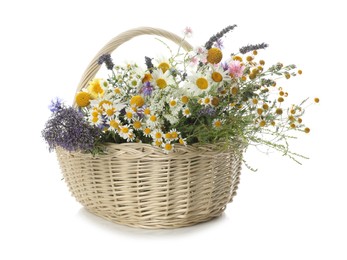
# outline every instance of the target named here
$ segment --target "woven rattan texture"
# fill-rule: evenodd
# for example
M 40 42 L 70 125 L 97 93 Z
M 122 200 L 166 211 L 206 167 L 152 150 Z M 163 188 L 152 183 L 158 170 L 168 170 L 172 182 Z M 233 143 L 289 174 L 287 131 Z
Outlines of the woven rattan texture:
M 94 157 L 90 154 L 78 153 L 70 153 L 62 149 L 57 149 L 57 156 L 66 182 L 74 197 L 89 211 L 101 217 L 116 223 L 131 226 L 145 228 L 172 228 L 188 226 L 209 220 L 220 215 L 225 210 L 226 204 L 234 197 L 239 181 L 241 162 L 240 157 L 229 151 L 216 150 L 215 146 L 190 147 L 176 146 L 176 152 L 164 156 L 162 149 L 146 144 L 124 143 L 126 144 L 107 144 L 107 154 Z

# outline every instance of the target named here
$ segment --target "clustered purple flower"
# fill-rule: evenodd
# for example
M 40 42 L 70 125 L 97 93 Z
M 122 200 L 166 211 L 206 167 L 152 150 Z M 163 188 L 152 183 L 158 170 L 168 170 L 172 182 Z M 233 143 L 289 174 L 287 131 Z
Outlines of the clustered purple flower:
M 144 83 L 142 89 L 141 87 L 140 93 L 141 93 L 145 96 L 150 96 L 152 93 L 154 89 L 153 85 L 151 83 L 147 81 L 147 82 Z
M 58 146 L 63 148 L 69 151 L 85 151 L 92 150 L 97 140 L 100 138 L 101 132 L 98 128 L 90 125 L 84 118 L 83 113 L 71 107 L 65 107 L 60 101 L 58 102 L 53 101 L 51 106 L 51 110 L 53 113 L 52 117 L 48 120 L 42 132 L 43 137 L 49 145 L 49 150 L 52 151 Z
M 216 109 L 215 109 L 211 107 L 208 107 L 201 109 L 198 113 L 199 116 L 210 116 L 212 117 L 216 115 Z

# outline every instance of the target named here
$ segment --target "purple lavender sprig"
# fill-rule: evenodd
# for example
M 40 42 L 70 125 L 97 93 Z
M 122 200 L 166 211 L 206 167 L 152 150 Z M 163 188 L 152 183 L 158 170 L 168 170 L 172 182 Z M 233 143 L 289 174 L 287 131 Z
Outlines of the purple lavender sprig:
M 98 60 L 98 64 L 101 65 L 102 65 L 104 62 L 108 70 L 112 70 L 114 66 L 114 63 L 113 62 L 110 54 L 104 54 L 100 56 Z
M 265 43 L 261 43 L 261 44 L 250 45 L 246 45 L 246 46 L 240 48 L 239 50 L 241 54 L 244 54 L 249 52 L 252 51 L 260 49 L 264 49 L 269 46 L 269 45 Z
M 49 150 L 52 151 L 57 147 L 61 147 L 69 151 L 88 151 L 93 150 L 97 141 L 98 141 L 101 135 L 101 130 L 96 127 L 90 125 L 84 118 L 83 113 L 71 107 L 66 107 L 60 103 L 61 104 L 55 103 L 52 116 L 47 122 L 44 129 L 42 131 L 42 135 L 45 140 L 49 146 Z
M 150 58 L 146 56 L 145 57 L 145 63 L 147 67 L 147 69 L 148 69 L 151 74 L 153 71 L 154 66 L 152 62 L 152 58 Z
M 213 45 L 216 42 L 221 38 L 227 33 L 230 31 L 232 31 L 238 25 L 232 25 L 228 26 L 219 32 L 215 35 L 214 35 L 205 43 L 205 47 L 206 49 L 210 49 Z

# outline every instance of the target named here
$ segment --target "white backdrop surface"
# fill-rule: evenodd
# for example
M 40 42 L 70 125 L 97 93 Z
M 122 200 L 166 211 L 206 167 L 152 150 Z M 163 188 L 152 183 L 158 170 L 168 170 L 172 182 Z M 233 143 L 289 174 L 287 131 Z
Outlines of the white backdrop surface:
M 345 26 L 347 22 L 342 1 L 268 1 L 150 1 L 24 1 L 16 0 L 0 2 L 0 59 L 1 127 L 0 164 L 1 168 L 0 193 L 0 259 L 241 259 L 299 259 L 347 259 L 347 213 L 346 129 L 346 51 Z M 49 153 L 40 133 L 50 113 L 47 106 L 51 98 L 58 96 L 70 103 L 81 74 L 93 56 L 109 39 L 128 29 L 140 26 L 160 27 L 178 34 L 187 26 L 191 26 L 195 33 L 189 41 L 194 45 L 202 44 L 213 34 L 230 24 L 238 24 L 237 28 L 225 38 L 225 44 L 231 52 L 244 44 L 266 42 L 271 46 L 260 54 L 268 62 L 294 63 L 304 70 L 303 76 L 284 83 L 292 96 L 311 97 L 319 96 L 322 102 L 308 111 L 306 118 L 312 132 L 293 143 L 292 148 L 311 157 L 301 166 L 277 154 L 266 155 L 251 149 L 245 158 L 260 170 L 255 173 L 243 168 L 238 194 L 221 217 L 207 223 L 188 228 L 151 231 L 125 227 L 107 222 L 88 213 L 71 197 L 62 178 L 54 153 Z M 113 54 L 116 61 L 141 59 L 146 55 L 156 55 L 157 43 L 152 37 L 143 37 L 127 43 Z

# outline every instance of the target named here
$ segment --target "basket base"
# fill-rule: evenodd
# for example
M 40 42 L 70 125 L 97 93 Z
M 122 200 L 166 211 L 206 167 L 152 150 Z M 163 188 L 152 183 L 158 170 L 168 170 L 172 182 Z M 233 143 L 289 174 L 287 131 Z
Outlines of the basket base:
M 175 219 L 171 218 L 157 220 L 135 221 L 127 221 L 119 220 L 118 216 L 113 216 L 109 215 L 105 216 L 106 215 L 99 212 L 101 211 L 94 211 L 85 207 L 84 208 L 85 210 L 94 215 L 103 219 L 111 222 L 117 224 L 134 228 L 149 229 L 155 230 L 156 229 L 173 229 L 187 227 L 192 226 L 206 222 L 219 217 L 222 215 L 226 208 L 226 206 L 219 211 L 214 214 L 203 215 L 199 217 L 195 215 L 195 218 L 177 218 Z

